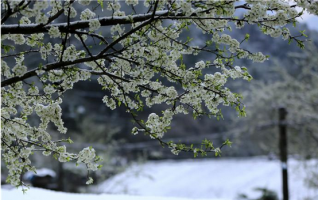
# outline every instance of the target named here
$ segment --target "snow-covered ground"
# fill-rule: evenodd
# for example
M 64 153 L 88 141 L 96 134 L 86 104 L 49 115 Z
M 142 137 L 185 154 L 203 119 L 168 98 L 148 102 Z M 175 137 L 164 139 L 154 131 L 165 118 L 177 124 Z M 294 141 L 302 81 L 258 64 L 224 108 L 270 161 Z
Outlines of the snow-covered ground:
M 99 185 L 98 190 L 100 192 L 119 194 L 129 194 L 147 196 L 151 195 L 169 197 L 206 198 L 214 198 L 235 199 L 239 194 L 244 193 L 256 198 L 260 195 L 253 188 L 261 187 L 273 190 L 277 192 L 281 199 L 281 171 L 280 162 L 277 160 L 270 161 L 266 158 L 261 158 L 234 159 L 193 160 L 179 161 L 167 161 L 149 162 L 139 166 L 137 165 L 130 168 L 124 172 L 105 182 Z M 290 200 L 302 200 L 307 197 L 311 197 L 318 200 L 318 189 L 309 189 L 303 180 L 307 177 L 308 171 L 304 166 L 304 162 L 292 160 L 288 163 L 289 171 L 289 182 Z M 315 161 L 307 162 L 308 168 L 318 170 Z
M 250 197 L 258 197 L 259 194 L 252 190 L 257 187 L 264 187 L 278 192 L 280 197 L 281 183 L 281 173 L 280 164 L 278 160 L 270 161 L 265 158 L 227 159 L 219 159 L 206 160 L 162 161 L 150 162 L 140 165 L 135 165 L 131 167 L 124 172 L 100 184 L 96 189 L 98 193 L 110 193 L 114 194 L 74 194 L 58 192 L 34 188 L 29 189 L 26 194 L 22 193 L 21 189 L 2 189 L 1 200 L 55 200 L 59 199 L 64 200 L 132 200 L 196 200 L 202 199 L 217 200 L 235 200 L 238 194 L 243 193 L 250 195 Z M 303 200 L 310 196 L 312 200 L 318 200 L 318 190 L 311 189 L 307 188 L 304 180 L 308 174 L 308 167 L 312 170 L 317 170 L 317 161 L 306 162 L 306 169 L 303 162 L 292 160 L 288 163 L 289 169 L 290 200 Z
M 59 192 L 52 191 L 38 188 L 31 188 L 25 193 L 27 194 L 23 194 L 21 190 L 15 188 L 10 190 L 6 189 L 2 189 L 1 192 L 1 200 L 200 200 L 198 199 L 175 198 L 161 197 L 154 197 L 149 196 L 145 197 L 126 195 L 119 195 L 99 194 L 101 195 L 93 194 L 79 194 Z M 224 200 L 222 199 L 212 199 L 215 200 Z

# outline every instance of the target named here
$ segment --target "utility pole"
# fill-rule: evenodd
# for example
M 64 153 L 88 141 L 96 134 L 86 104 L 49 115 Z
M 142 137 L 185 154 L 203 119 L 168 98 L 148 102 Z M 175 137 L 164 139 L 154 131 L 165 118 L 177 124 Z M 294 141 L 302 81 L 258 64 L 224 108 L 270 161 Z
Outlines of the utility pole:
M 287 127 L 286 120 L 287 112 L 285 108 L 284 107 L 280 107 L 282 108 L 279 108 L 279 144 L 280 156 L 282 171 L 282 184 L 283 196 L 283 200 L 287 200 L 289 199 L 288 184 L 288 180 L 287 157 Z

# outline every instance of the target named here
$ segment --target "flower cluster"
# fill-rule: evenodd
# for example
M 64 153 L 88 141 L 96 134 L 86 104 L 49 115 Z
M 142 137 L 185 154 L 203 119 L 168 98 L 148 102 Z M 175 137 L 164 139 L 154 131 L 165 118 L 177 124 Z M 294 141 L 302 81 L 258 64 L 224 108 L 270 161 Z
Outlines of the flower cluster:
M 98 19 L 92 19 L 94 20 L 90 20 L 89 25 L 89 30 L 93 32 L 94 31 L 98 30 L 99 29 L 101 25 Z
M 61 36 L 61 34 L 58 27 L 56 27 L 52 26 L 49 30 L 49 32 L 48 32 L 51 38 L 57 38 Z
M 95 13 L 90 10 L 91 9 L 86 8 L 81 14 L 80 19 L 83 20 L 87 20 L 91 19 L 95 17 Z
M 76 47 L 74 45 L 70 45 L 72 46 L 67 47 L 65 51 L 64 52 L 63 56 L 63 60 L 67 61 L 70 60 L 68 61 L 73 61 L 77 58 L 77 54 Z
M 138 5 L 139 1 L 137 0 L 127 0 L 125 1 L 127 5 L 131 5 L 135 6 Z
M 96 171 L 98 168 L 98 164 L 94 163 L 96 156 L 94 148 L 88 147 L 79 152 L 77 161 L 78 165 L 80 163 L 85 163 L 87 165 L 88 169 L 89 170 Z

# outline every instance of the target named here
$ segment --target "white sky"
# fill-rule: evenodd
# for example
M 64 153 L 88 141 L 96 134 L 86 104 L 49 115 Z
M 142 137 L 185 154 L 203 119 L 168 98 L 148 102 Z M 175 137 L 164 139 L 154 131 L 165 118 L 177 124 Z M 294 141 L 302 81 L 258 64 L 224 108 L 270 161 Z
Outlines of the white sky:
M 304 12 L 303 16 L 300 18 L 298 18 L 298 21 L 302 23 L 307 23 L 310 29 L 313 29 L 318 31 L 318 17 L 312 14 L 307 13 L 309 12 Z M 302 8 L 296 7 L 297 12 L 302 10 Z
M 313 15 L 311 15 L 307 13 L 306 13 L 301 17 L 303 18 L 299 18 L 299 22 L 303 23 L 307 23 L 308 27 L 311 29 L 317 30 L 318 32 L 318 17 Z

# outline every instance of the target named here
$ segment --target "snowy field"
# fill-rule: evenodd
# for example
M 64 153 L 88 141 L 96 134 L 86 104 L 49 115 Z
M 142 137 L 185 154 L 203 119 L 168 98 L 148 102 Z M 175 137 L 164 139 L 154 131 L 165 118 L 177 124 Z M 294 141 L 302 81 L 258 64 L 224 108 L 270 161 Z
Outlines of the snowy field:
M 252 197 L 259 197 L 259 193 L 255 192 L 253 188 L 261 187 L 273 190 L 277 192 L 281 199 L 281 173 L 280 162 L 276 160 L 270 161 L 266 158 L 227 159 L 219 158 L 218 159 L 208 160 L 165 161 L 149 162 L 140 166 L 134 166 L 124 172 L 101 184 L 98 189 L 98 192 L 112 193 L 117 194 L 127 194 L 147 196 L 151 195 L 169 197 L 203 198 L 210 199 L 218 198 L 227 199 L 236 199 L 239 193 L 245 193 Z M 317 170 L 318 165 L 312 161 L 306 163 L 308 167 L 305 167 L 303 162 L 292 160 L 288 163 L 289 171 L 289 182 L 290 200 L 303 200 L 307 197 L 318 200 L 318 189 L 308 189 L 305 183 L 304 179 L 308 176 L 309 168 Z
M 21 190 L 13 189 L 9 190 L 5 189 L 2 189 L 1 200 L 200 200 L 198 199 L 173 198 L 163 197 L 145 197 L 126 195 L 112 195 L 102 194 L 98 195 L 94 194 L 77 194 L 58 192 L 43 189 L 37 188 L 30 188 L 27 192 L 26 194 L 23 194 Z M 217 200 L 224 200 L 222 199 L 214 199 Z
M 141 165 L 135 165 L 131 167 L 124 172 L 102 183 L 96 187 L 96 192 L 101 193 L 112 193 L 110 194 L 72 194 L 32 188 L 24 196 L 21 190 L 13 189 L 12 190 L 2 189 L 1 200 L 55 200 L 59 199 L 66 200 L 143 200 L 193 200 L 197 199 L 224 200 L 236 200 L 239 193 L 244 193 L 254 198 L 260 195 L 252 189 L 258 187 L 265 187 L 280 193 L 281 183 L 280 165 L 278 160 L 270 161 L 265 158 L 250 158 L 246 159 L 225 159 L 203 160 L 167 161 L 148 162 Z M 290 200 L 303 200 L 309 197 L 314 200 L 318 200 L 318 190 L 311 189 L 307 188 L 304 180 L 308 174 L 308 168 L 317 170 L 317 164 L 313 161 L 306 163 L 307 167 L 304 167 L 304 163 L 299 161 L 291 160 L 289 166 Z

